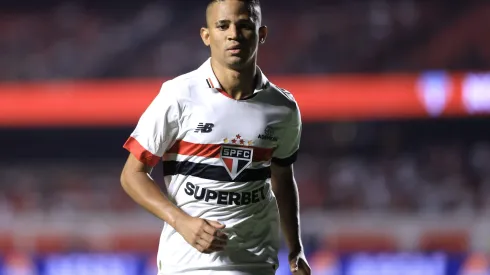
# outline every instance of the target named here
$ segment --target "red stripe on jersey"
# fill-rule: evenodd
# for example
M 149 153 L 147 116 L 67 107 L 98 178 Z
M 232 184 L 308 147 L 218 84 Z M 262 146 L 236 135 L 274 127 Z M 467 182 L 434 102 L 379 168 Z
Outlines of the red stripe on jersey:
M 219 157 L 220 151 L 220 144 L 197 144 L 184 141 L 180 140 L 175 143 L 166 153 L 172 153 L 184 155 L 197 156 L 212 158 L 216 158 Z
M 235 99 L 232 97 L 232 96 L 222 89 L 217 89 L 220 93 L 229 98 Z
M 123 146 L 126 149 L 131 153 L 139 160 L 146 165 L 153 167 L 157 164 L 160 158 L 160 157 L 154 155 L 143 147 L 135 138 L 131 137 L 130 136 Z
M 249 148 L 253 149 L 253 161 L 255 162 L 268 161 L 272 158 L 273 148 L 265 148 L 246 146 L 239 146 L 231 144 L 198 144 L 180 140 L 175 143 L 166 153 L 171 153 L 183 155 L 196 156 L 212 158 L 220 158 L 220 150 L 222 145 Z
M 208 78 L 208 80 L 211 86 L 211 88 L 215 88 L 213 83 L 212 82 L 211 78 Z

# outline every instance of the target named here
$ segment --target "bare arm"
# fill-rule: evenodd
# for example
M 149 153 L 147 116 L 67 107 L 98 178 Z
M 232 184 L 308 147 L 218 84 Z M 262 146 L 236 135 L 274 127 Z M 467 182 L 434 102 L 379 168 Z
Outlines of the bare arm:
M 206 253 L 210 253 L 223 250 L 227 242 L 227 236 L 219 230 L 225 226 L 217 222 L 206 220 L 190 216 L 174 204 L 165 196 L 149 174 L 152 168 L 139 161 L 133 154 L 129 154 L 128 158 L 121 174 L 121 183 L 123 188 L 132 199 L 147 210 L 170 225 L 191 245 L 201 252 Z
M 298 191 L 295 179 L 294 180 L 293 165 L 282 166 L 272 163 L 271 166 L 271 174 L 272 188 L 277 200 L 281 223 L 282 230 L 284 235 L 290 252 L 288 257 L 289 259 L 290 270 L 293 274 L 304 275 L 311 275 L 311 270 L 305 256 L 300 234 L 299 204 Z
M 140 205 L 153 214 L 175 228 L 177 220 L 184 218 L 189 215 L 176 206 L 164 195 L 159 187 L 149 175 L 152 169 L 151 167 L 144 164 L 137 159 L 133 154 L 129 154 L 128 158 L 121 174 L 121 183 L 123 188 L 130 197 Z
M 297 187 L 294 177 L 292 165 L 282 166 L 272 163 L 271 166 L 271 173 L 272 189 L 276 197 L 278 205 L 282 230 L 291 253 L 298 253 L 303 251 L 300 235 L 299 212 L 299 201 Z

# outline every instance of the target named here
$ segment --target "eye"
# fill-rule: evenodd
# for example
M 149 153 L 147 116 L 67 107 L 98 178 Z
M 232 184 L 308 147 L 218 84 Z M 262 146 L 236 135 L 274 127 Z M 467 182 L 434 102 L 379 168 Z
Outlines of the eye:
M 246 24 L 245 26 L 247 29 L 254 30 L 256 26 L 254 25 L 256 24 L 249 23 L 251 24 Z
M 221 30 L 225 30 L 229 27 L 228 26 L 224 24 L 219 24 L 221 25 L 217 25 L 217 29 Z
M 250 30 L 254 30 L 255 28 L 255 24 L 247 22 L 247 23 L 238 24 L 240 25 L 238 27 L 242 29 Z

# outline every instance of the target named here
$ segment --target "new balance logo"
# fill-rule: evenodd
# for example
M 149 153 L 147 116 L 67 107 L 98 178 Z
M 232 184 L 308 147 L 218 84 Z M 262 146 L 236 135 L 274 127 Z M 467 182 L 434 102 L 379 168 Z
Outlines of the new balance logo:
M 199 123 L 197 127 L 194 132 L 196 133 L 200 132 L 203 133 L 207 133 L 211 132 L 214 125 L 213 123 Z

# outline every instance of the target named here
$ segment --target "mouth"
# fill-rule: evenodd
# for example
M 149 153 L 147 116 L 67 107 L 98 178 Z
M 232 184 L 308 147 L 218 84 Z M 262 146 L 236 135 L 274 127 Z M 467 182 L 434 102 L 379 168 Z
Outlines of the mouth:
M 228 46 L 227 50 L 241 50 L 242 48 L 242 46 L 240 45 L 234 45 L 229 47 Z
M 237 54 L 241 52 L 243 49 L 244 48 L 240 45 L 233 45 L 235 46 L 228 47 L 227 50 L 228 51 L 233 54 Z

